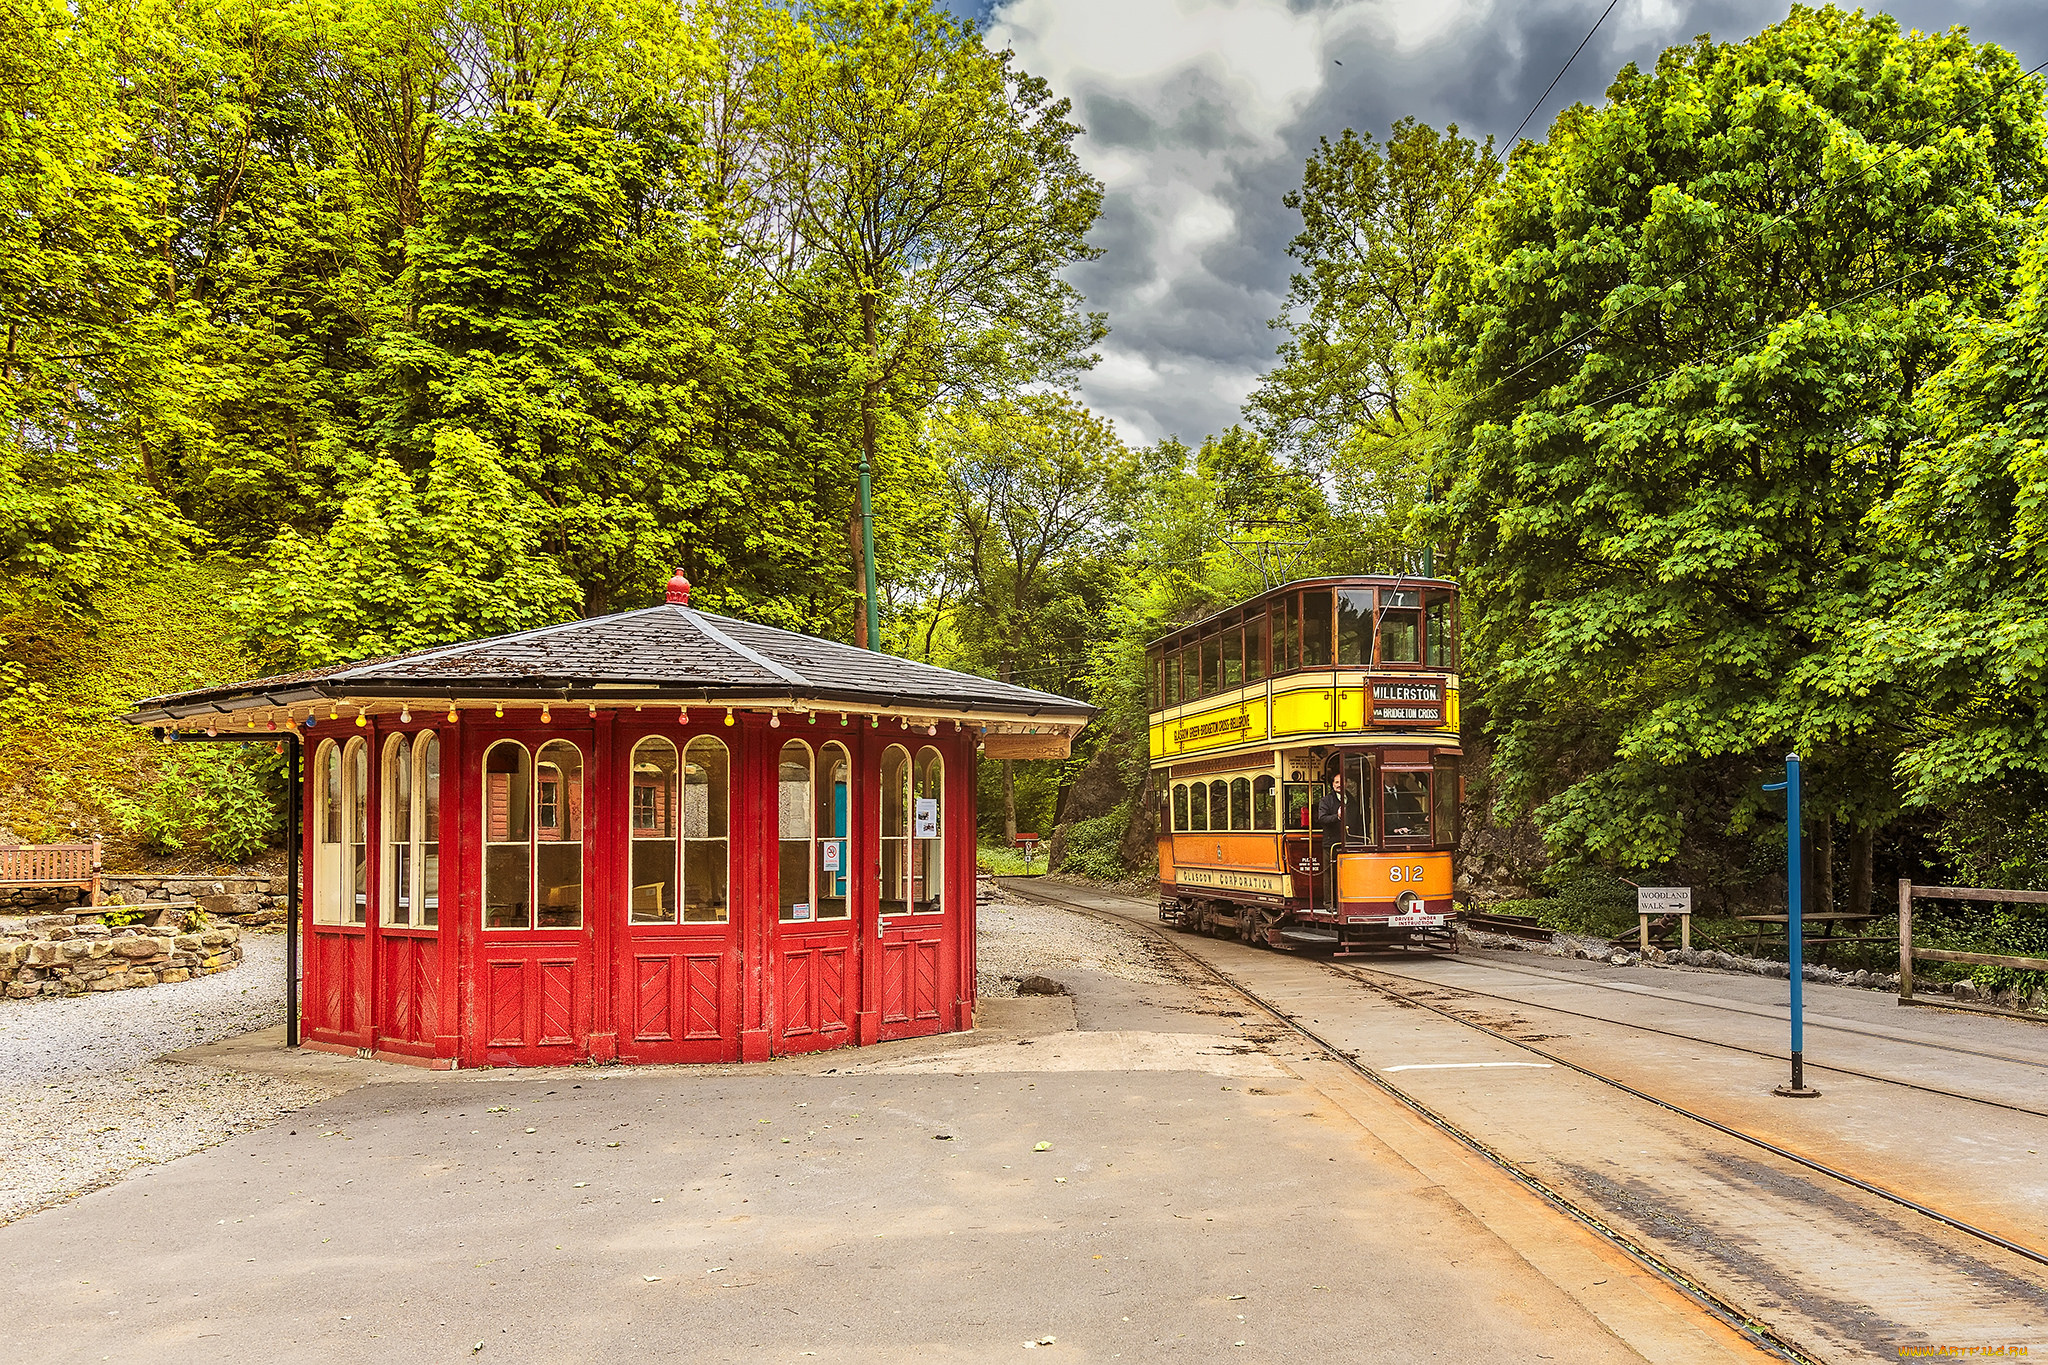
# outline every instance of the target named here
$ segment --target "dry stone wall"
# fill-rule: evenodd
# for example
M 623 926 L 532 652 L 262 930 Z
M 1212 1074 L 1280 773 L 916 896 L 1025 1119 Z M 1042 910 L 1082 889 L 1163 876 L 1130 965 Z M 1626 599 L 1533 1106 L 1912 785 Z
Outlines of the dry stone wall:
M 248 928 L 284 923 L 287 916 L 287 879 L 282 876 L 216 876 L 173 874 L 113 873 L 102 875 L 102 900 L 134 906 L 167 903 L 196 903 L 211 921 Z M 68 888 L 0 888 L 0 914 L 83 911 L 85 892 Z
M 200 927 L 185 911 L 167 910 L 152 914 L 153 923 L 110 927 L 93 918 L 63 914 L 31 918 L 22 929 L 0 936 L 0 993 L 10 1000 L 44 995 L 75 995 L 181 982 L 230 968 L 242 962 L 241 930 L 231 925 Z

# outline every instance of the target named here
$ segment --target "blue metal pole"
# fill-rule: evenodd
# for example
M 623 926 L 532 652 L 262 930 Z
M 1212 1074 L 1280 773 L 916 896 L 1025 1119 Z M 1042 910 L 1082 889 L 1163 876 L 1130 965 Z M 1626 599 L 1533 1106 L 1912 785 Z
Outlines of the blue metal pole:
M 1801 843 L 1800 778 L 1800 760 L 1796 752 L 1787 757 L 1789 920 L 1788 930 L 1790 986 L 1792 1091 L 1803 1091 L 1803 935 L 1802 916 L 1803 868 Z
M 1788 930 L 1791 1032 L 1791 1085 L 1776 1087 L 1775 1094 L 1793 1097 L 1814 1097 L 1820 1093 L 1805 1087 L 1803 1079 L 1803 929 L 1802 925 L 1803 871 L 1801 852 L 1800 759 L 1795 752 L 1786 758 L 1786 782 L 1763 785 L 1766 791 L 1785 791 L 1787 796 L 1788 900 Z

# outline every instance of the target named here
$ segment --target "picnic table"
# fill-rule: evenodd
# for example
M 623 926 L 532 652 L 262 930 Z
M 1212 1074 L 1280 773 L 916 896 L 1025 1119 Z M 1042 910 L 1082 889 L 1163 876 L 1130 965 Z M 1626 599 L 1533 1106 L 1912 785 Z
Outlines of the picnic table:
M 1802 944 L 1817 947 L 1816 962 L 1824 962 L 1828 945 L 1843 942 L 1857 943 L 1892 942 L 1891 938 L 1850 935 L 1830 931 L 1831 926 L 1848 926 L 1866 923 L 1879 917 L 1869 912 L 1829 912 L 1802 913 Z M 1769 928 L 1777 928 L 1789 938 L 1790 914 L 1737 915 L 1739 920 L 1758 925 L 1753 942 L 1760 944 Z M 1806 925 L 1819 925 L 1823 932 L 1814 934 L 1804 932 Z

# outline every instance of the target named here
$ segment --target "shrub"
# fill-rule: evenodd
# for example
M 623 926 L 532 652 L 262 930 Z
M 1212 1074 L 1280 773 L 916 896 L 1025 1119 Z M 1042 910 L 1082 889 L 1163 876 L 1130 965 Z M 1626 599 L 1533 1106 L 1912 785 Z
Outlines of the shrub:
M 128 794 L 107 790 L 101 800 L 122 828 L 149 850 L 166 854 L 197 843 L 217 858 L 239 863 L 259 854 L 282 830 L 280 806 L 281 764 L 265 745 L 254 748 L 191 745 L 172 749 L 163 756 L 156 781 Z
M 1060 870 L 1102 881 L 1118 881 L 1129 875 L 1129 870 L 1122 861 L 1120 847 L 1132 814 L 1129 802 L 1101 816 L 1075 822 L 1064 828 L 1063 853 Z

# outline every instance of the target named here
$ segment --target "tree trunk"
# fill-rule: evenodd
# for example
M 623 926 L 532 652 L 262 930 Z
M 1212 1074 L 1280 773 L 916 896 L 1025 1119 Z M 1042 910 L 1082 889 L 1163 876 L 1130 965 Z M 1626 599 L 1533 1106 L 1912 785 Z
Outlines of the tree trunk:
M 849 521 L 847 530 L 849 547 L 856 579 L 856 594 L 860 604 L 857 608 L 854 641 L 857 646 L 864 649 L 869 647 L 865 606 L 865 568 L 858 509 Z
M 1823 816 L 1816 824 L 1816 837 L 1814 841 L 1811 884 L 1812 896 L 1811 910 L 1815 913 L 1832 913 L 1834 894 L 1833 855 L 1833 818 Z
M 1003 796 L 1006 840 L 1010 847 L 1015 847 L 1018 833 L 1017 825 L 1014 782 L 1014 760 L 1004 758 L 1002 762 L 1003 778 Z M 1011 680 L 1012 664 L 1007 658 L 998 665 L 999 678 L 1006 683 Z
M 1852 913 L 1862 914 L 1870 912 L 1873 889 L 1874 828 L 1859 828 L 1852 838 L 1849 898 L 1845 908 Z
M 1003 781 L 1002 781 L 1006 838 L 1008 845 L 1012 847 L 1016 845 L 1018 832 L 1017 825 L 1013 767 L 1015 760 L 1003 759 L 1002 764 Z

